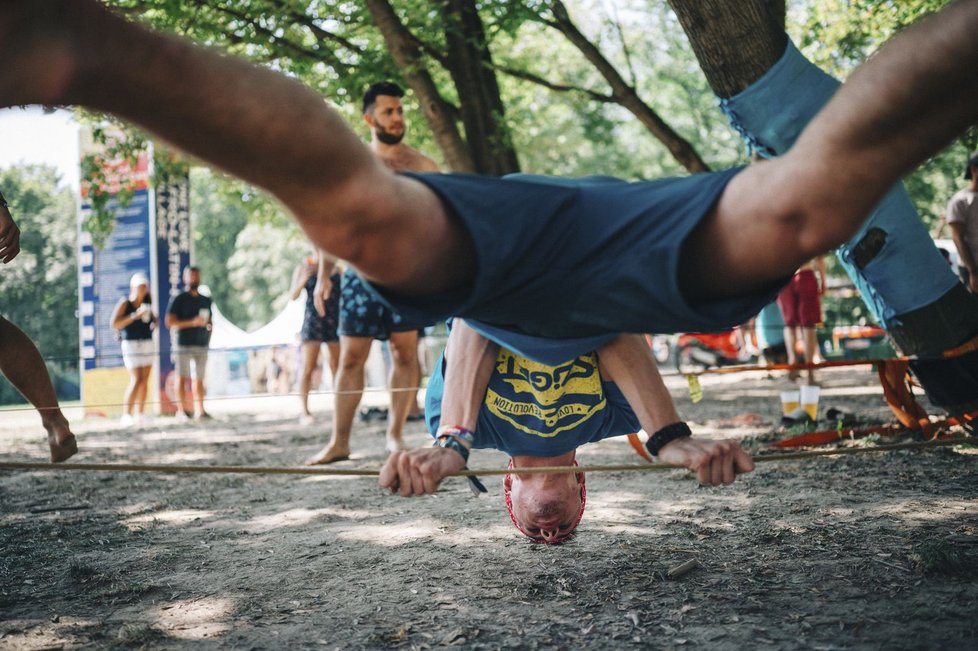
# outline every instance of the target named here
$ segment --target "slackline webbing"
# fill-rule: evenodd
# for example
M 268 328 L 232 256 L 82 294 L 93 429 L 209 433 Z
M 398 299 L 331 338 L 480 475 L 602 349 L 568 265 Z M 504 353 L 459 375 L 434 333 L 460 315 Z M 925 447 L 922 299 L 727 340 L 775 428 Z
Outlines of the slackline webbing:
M 377 477 L 381 470 L 374 468 L 353 469 L 306 467 L 219 466 L 142 464 L 55 463 L 25 462 L 0 462 L 0 470 L 76 470 L 130 472 L 260 474 Z M 960 437 L 951 439 L 937 439 L 898 444 L 818 450 L 785 454 L 765 455 L 754 457 L 755 463 L 760 463 L 807 459 L 816 457 L 849 455 L 873 452 L 883 452 L 978 443 L 978 437 Z M 537 467 L 519 469 L 520 474 L 560 474 L 584 472 L 650 472 L 686 468 L 683 466 L 668 464 L 572 466 Z M 511 469 L 469 469 L 450 474 L 445 477 L 498 476 L 513 474 Z

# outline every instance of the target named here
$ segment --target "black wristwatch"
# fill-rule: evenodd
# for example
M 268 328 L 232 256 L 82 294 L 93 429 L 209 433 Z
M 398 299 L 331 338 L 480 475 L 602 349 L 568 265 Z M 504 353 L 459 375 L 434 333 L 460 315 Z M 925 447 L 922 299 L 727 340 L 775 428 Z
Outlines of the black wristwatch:
M 691 431 L 689 427 L 685 422 L 680 421 L 666 426 L 662 428 L 649 437 L 646 443 L 646 448 L 652 456 L 658 456 L 661 449 L 674 440 L 691 436 Z

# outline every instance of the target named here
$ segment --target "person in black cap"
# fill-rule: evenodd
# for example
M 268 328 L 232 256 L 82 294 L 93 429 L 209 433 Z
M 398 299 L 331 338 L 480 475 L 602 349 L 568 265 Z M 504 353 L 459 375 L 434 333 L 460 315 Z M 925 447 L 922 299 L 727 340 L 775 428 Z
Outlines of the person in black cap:
M 946 221 L 951 230 L 953 240 L 959 254 L 959 274 L 963 283 L 974 293 L 978 293 L 978 276 L 976 272 L 978 262 L 978 150 L 969 155 L 964 174 L 964 178 L 970 181 L 968 187 L 958 191 L 952 197 L 947 206 Z

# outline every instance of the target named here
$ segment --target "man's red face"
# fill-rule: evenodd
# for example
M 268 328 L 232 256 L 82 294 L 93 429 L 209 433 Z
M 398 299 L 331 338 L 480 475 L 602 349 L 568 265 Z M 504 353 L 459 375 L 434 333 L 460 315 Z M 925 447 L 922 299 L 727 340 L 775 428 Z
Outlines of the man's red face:
M 584 497 L 584 474 L 578 473 L 563 476 L 564 480 L 543 485 L 539 482 L 524 482 L 519 475 L 507 475 L 505 483 L 505 491 L 511 517 L 514 523 L 523 534 L 537 542 L 556 543 L 566 539 L 579 523 L 583 513 Z

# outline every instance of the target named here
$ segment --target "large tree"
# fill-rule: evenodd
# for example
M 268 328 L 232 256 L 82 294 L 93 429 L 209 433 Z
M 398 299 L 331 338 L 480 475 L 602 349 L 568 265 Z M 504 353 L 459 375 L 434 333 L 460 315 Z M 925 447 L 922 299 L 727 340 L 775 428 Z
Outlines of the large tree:
M 369 82 L 388 77 L 402 79 L 414 92 L 416 101 L 449 170 L 501 174 L 519 170 L 519 155 L 499 74 L 511 75 L 553 90 L 572 92 L 593 101 L 619 106 L 633 115 L 686 171 L 703 171 L 708 167 L 692 143 L 666 122 L 638 92 L 633 67 L 631 79 L 575 23 L 562 2 L 476 2 L 472 0 L 441 0 L 437 3 L 411 1 L 365 0 L 364 5 L 326 0 L 313 4 L 284 0 L 248 0 L 231 3 L 176 3 L 169 0 L 115 0 L 114 4 L 150 23 L 186 34 L 202 42 L 218 44 L 253 59 L 292 72 L 340 103 L 351 118 L 355 118 L 356 100 Z M 528 23 L 539 23 L 555 30 L 577 50 L 578 58 L 597 71 L 603 83 L 594 88 L 543 76 L 528 63 L 516 65 L 511 57 L 501 67 L 493 50 L 494 39 L 506 39 Z M 535 60 L 545 58 L 553 43 L 552 37 L 541 36 Z M 579 65 L 562 61 L 566 68 Z

